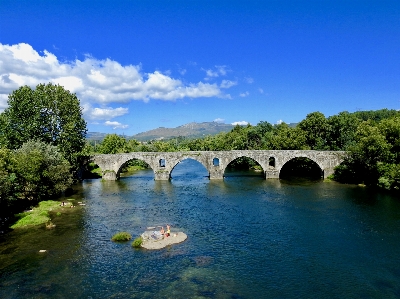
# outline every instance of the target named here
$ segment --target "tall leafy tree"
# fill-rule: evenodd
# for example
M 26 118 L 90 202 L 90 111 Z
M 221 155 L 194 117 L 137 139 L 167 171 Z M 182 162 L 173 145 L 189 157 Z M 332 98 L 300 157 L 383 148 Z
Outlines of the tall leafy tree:
M 324 115 L 320 112 L 314 112 L 307 115 L 305 119 L 301 121 L 297 126 L 306 133 L 306 140 L 307 144 L 311 149 L 316 150 L 325 150 L 329 148 L 327 141 L 327 137 L 329 130 L 330 132 L 329 124 L 327 120 Z
M 332 116 L 327 119 L 328 124 L 327 135 L 327 143 L 331 150 L 347 150 L 350 146 L 355 144 L 356 131 L 361 121 L 355 114 L 352 114 L 346 111 Z
M 62 86 L 50 84 L 38 84 L 34 90 L 28 86 L 21 87 L 10 94 L 8 98 L 8 107 L 2 114 L 0 118 L 0 129 L 1 133 L 0 140 L 4 146 L 10 149 L 17 149 L 29 140 L 38 140 L 58 147 L 60 151 L 69 162 L 73 166 L 77 167 L 78 161 L 78 153 L 85 147 L 86 123 L 82 116 L 82 111 L 79 100 L 75 95 L 66 90 Z

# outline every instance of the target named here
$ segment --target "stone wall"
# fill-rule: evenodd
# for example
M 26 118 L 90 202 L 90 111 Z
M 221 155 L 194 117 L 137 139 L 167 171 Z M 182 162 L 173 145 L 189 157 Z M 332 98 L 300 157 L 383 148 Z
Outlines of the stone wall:
M 320 168 L 325 178 L 334 172 L 334 168 L 342 162 L 346 152 L 333 151 L 275 150 L 245 150 L 243 151 L 198 151 L 176 152 L 137 152 L 120 154 L 98 155 L 92 157 L 92 161 L 102 169 L 103 179 L 110 180 L 118 179 L 123 165 L 133 159 L 144 160 L 154 171 L 155 180 L 169 180 L 172 171 L 178 163 L 188 158 L 193 159 L 201 163 L 208 170 L 210 179 L 223 179 L 223 175 L 228 164 L 240 157 L 246 157 L 251 158 L 261 165 L 264 171 L 265 179 L 278 178 L 282 168 L 289 160 L 299 157 L 305 157 L 315 162 Z

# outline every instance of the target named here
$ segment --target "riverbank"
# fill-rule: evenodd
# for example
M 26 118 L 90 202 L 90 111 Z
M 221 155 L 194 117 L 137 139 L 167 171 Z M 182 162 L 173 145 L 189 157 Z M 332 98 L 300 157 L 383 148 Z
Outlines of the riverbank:
M 61 216 L 63 212 L 67 209 L 75 208 L 73 201 L 75 200 L 71 199 L 67 201 L 55 201 L 51 200 L 39 202 L 38 206 L 31 209 L 15 215 L 18 220 L 14 224 L 9 227 L 13 229 L 22 228 L 27 228 L 33 226 L 41 225 L 46 224 L 46 227 L 53 228 L 55 224 L 52 224 L 52 217 Z

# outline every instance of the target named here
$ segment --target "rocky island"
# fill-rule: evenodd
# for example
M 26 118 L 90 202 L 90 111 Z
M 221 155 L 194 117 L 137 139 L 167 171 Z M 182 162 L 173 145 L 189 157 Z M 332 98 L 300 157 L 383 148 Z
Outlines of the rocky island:
M 181 232 L 172 232 L 168 237 L 163 235 L 158 231 L 147 230 L 141 235 L 142 241 L 141 247 L 152 250 L 155 249 L 160 249 L 164 248 L 169 245 L 180 243 L 186 240 L 187 239 L 187 235 L 185 233 Z

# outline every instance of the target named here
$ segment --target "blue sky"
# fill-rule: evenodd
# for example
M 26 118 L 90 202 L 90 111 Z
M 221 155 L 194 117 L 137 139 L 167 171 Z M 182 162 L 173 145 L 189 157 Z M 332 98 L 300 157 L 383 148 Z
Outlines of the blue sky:
M 36 1 L 0 0 L 0 112 L 7 107 L 7 95 L 22 85 L 35 86 L 39 83 L 57 82 L 78 95 L 90 131 L 131 135 L 159 127 L 174 127 L 191 122 L 217 121 L 227 123 L 289 122 L 299 122 L 310 112 L 319 111 L 328 117 L 342 111 L 373 110 L 385 108 L 400 109 L 400 1 L 342 1 L 338 0 L 302 1 L 212 1 L 208 0 L 160 1 Z

